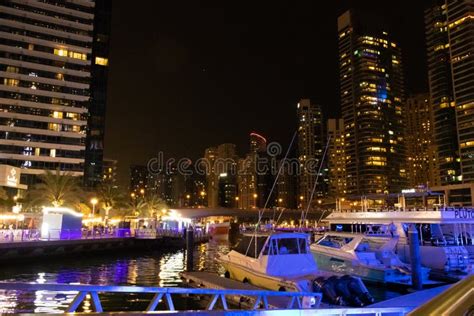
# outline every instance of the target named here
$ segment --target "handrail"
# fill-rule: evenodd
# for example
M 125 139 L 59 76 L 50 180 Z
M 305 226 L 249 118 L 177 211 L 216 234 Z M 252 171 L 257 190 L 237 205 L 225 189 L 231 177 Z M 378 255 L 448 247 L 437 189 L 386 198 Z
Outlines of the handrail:
M 0 282 L 0 289 L 7 290 L 36 291 L 40 290 L 45 291 L 60 291 L 78 292 L 68 307 L 66 312 L 75 312 L 85 298 L 89 294 L 92 300 L 93 306 L 96 312 L 103 312 L 102 305 L 98 293 L 142 293 L 155 294 L 153 298 L 148 305 L 145 312 L 151 312 L 155 310 L 157 306 L 163 298 L 168 310 L 175 311 L 172 294 L 193 295 L 208 295 L 212 296 L 211 300 L 206 310 L 213 310 L 217 302 L 220 301 L 224 310 L 228 310 L 226 295 L 241 296 L 253 296 L 257 298 L 251 310 L 258 310 L 262 305 L 264 309 L 269 309 L 268 297 L 290 297 L 287 309 L 304 308 L 303 301 L 304 297 L 314 297 L 318 306 L 322 298 L 322 293 L 298 292 L 290 292 L 259 290 L 219 289 L 195 288 L 173 288 L 133 286 L 97 285 L 54 284 L 23 283 L 7 282 Z

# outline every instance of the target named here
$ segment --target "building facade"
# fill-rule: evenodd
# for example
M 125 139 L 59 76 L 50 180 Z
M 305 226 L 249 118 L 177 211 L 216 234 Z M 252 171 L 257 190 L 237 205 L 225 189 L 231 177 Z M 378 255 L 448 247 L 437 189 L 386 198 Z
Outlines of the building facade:
M 405 138 L 407 154 L 407 163 L 408 187 L 413 188 L 419 186 L 431 187 L 440 185 L 439 180 L 439 175 L 437 169 L 437 165 L 436 146 L 434 142 L 433 117 L 432 107 L 430 101 L 429 94 L 419 94 L 407 98 L 405 106 L 404 116 L 405 134 Z
M 148 170 L 146 166 L 142 165 L 130 165 L 130 185 L 129 190 L 132 197 L 144 197 L 147 192 L 148 188 Z
M 116 185 L 117 183 L 117 169 L 118 161 L 116 160 L 103 158 L 103 162 L 102 183 L 106 183 L 112 185 Z
M 428 60 L 430 95 L 434 116 L 435 141 L 438 153 L 438 164 L 440 183 L 443 185 L 474 182 L 474 130 L 472 126 L 474 102 L 474 45 L 472 39 L 474 35 L 474 21 L 472 17 L 474 6 L 474 0 L 437 0 L 434 5 L 425 11 L 425 24 Z
M 35 181 L 34 175 L 42 173 L 46 170 L 60 169 L 76 176 L 83 176 L 86 129 L 90 93 L 95 1 L 1 1 L 0 6 L 0 103 L 2 110 L 0 114 L 0 162 L 21 168 L 27 184 Z
M 326 192 L 324 185 L 325 182 L 324 177 L 318 177 L 318 172 L 323 161 L 323 154 L 325 142 L 322 111 L 320 106 L 313 103 L 308 99 L 301 99 L 297 106 L 298 130 L 298 159 L 300 167 L 298 181 L 298 185 L 299 207 L 306 208 L 310 201 L 313 188 L 317 179 L 319 180 L 314 194 L 313 199 L 320 198 L 324 196 Z
M 342 117 L 344 121 L 346 156 L 347 192 L 351 195 L 356 195 L 391 192 L 399 192 L 406 185 L 405 155 L 402 119 L 402 106 L 404 102 L 404 85 L 401 55 L 401 51 L 397 43 L 391 39 L 382 18 L 351 10 L 341 15 L 338 19 L 338 31 L 340 94 Z
M 345 197 L 347 193 L 347 186 L 346 161 L 344 123 L 343 119 L 327 119 L 327 132 L 329 141 L 328 154 L 328 170 L 329 186 L 328 195 L 332 200 Z
M 84 186 L 93 187 L 99 184 L 103 173 L 107 172 L 106 167 L 103 162 L 105 129 L 105 122 L 107 99 L 107 90 L 109 66 L 109 49 L 111 26 L 111 21 L 112 1 L 108 0 L 95 0 L 93 41 L 92 45 L 91 68 L 90 99 L 88 110 L 88 122 L 85 154 L 84 177 Z

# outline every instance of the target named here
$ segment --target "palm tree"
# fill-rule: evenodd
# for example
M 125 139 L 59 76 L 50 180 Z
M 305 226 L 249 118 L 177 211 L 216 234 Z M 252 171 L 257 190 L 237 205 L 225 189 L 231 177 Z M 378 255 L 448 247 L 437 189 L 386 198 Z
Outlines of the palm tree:
M 119 188 L 109 183 L 105 183 L 99 186 L 97 193 L 98 193 L 99 200 L 102 204 L 105 211 L 105 222 L 107 223 L 109 212 L 112 208 L 117 207 L 121 203 L 123 199 L 123 195 Z
M 144 217 L 148 217 L 155 218 L 155 220 L 157 216 L 162 209 L 166 209 L 167 207 L 166 203 L 159 197 L 155 194 L 152 194 L 145 197 L 145 212 Z
M 127 202 L 127 207 L 133 215 L 137 216 L 141 216 L 144 215 L 146 208 L 146 204 L 144 199 L 140 197 L 132 197 L 128 203 Z
M 80 202 L 83 192 L 81 188 L 77 177 L 72 176 L 69 172 L 65 172 L 61 173 L 59 169 L 55 169 L 55 173 L 47 169 L 44 174 L 39 175 L 40 183 L 36 184 L 31 194 L 34 201 L 39 202 L 52 204 L 55 207 L 66 205 L 76 205 Z

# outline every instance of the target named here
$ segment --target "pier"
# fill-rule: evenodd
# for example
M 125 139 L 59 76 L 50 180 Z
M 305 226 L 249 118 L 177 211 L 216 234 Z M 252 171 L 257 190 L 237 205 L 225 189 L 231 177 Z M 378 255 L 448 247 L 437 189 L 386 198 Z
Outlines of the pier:
M 186 243 L 184 233 L 171 230 L 161 230 L 139 229 L 132 232 L 119 230 L 113 232 L 100 233 L 92 231 L 79 232 L 79 237 L 73 237 L 69 238 L 66 236 L 77 236 L 77 234 L 68 234 L 68 232 L 53 234 L 62 238 L 56 237 L 41 238 L 40 234 L 35 230 L 30 231 L 26 230 L 6 232 L 1 236 L 5 237 L 0 240 L 0 262 L 12 261 L 20 261 L 35 258 L 41 258 L 55 256 L 75 255 L 86 253 L 104 253 L 120 249 L 135 250 L 184 248 Z M 201 233 L 196 233 L 194 241 L 197 244 L 209 241 L 209 235 Z

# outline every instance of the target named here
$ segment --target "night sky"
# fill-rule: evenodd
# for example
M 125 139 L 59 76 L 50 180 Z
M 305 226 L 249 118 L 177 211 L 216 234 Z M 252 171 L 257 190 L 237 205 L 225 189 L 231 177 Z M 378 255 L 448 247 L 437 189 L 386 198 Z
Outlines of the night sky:
M 119 181 L 127 186 L 129 164 L 142 164 L 162 150 L 166 157 L 188 157 L 195 159 L 202 156 L 205 148 L 227 142 L 236 143 L 241 154 L 248 151 L 248 132 L 258 131 L 272 141 L 288 144 L 296 125 L 296 103 L 301 98 L 309 98 L 322 105 L 327 118 L 339 115 L 337 48 L 337 16 L 351 6 L 378 11 L 393 22 L 395 36 L 403 50 L 407 92 L 412 93 L 427 91 L 425 51 L 422 1 L 317 1 L 313 0 L 285 1 L 137 1 L 113 0 L 113 15 L 105 157 L 119 160 Z

